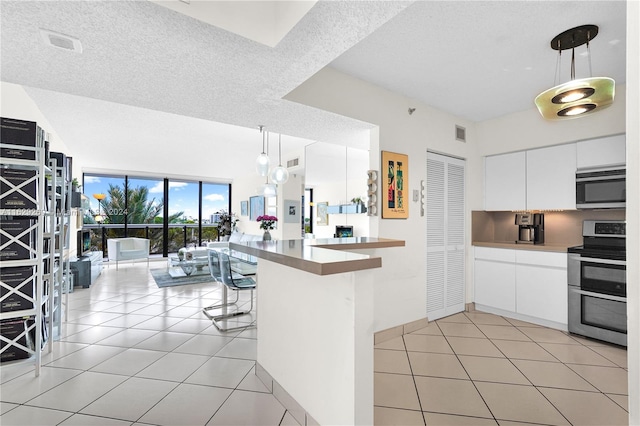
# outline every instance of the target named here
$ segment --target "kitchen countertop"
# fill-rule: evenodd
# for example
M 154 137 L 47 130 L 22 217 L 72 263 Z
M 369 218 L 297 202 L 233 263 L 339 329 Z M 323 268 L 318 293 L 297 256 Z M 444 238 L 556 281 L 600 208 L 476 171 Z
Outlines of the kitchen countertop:
M 568 248 L 569 248 L 580 244 L 519 244 L 509 241 L 502 242 L 473 242 L 472 246 L 484 247 L 499 248 L 523 250 L 554 252 L 559 252 L 566 253 Z
M 348 250 L 361 249 L 372 249 L 394 247 L 403 247 L 406 243 L 401 240 L 365 237 L 352 237 L 348 238 L 307 239 L 273 241 L 233 242 L 229 243 L 229 248 L 260 258 L 318 275 L 326 275 L 370 269 L 382 267 L 382 258 L 362 254 L 349 252 Z

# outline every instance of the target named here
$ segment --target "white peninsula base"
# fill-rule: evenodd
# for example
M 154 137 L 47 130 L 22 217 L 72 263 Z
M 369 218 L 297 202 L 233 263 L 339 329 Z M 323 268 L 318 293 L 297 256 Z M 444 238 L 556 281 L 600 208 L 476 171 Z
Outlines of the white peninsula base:
M 258 277 L 257 293 L 258 307 L 257 374 L 268 386 L 272 385 L 274 394 L 301 424 L 344 425 L 373 425 L 373 312 L 373 270 L 363 270 L 327 275 L 317 275 L 260 258 L 258 265 Z

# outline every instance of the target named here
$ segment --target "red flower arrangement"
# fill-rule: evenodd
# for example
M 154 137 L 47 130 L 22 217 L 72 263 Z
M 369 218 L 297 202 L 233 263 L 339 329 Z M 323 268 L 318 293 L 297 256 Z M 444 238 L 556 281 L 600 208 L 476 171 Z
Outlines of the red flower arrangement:
M 278 220 L 277 217 L 268 215 L 262 215 L 256 218 L 257 221 L 260 222 L 260 229 L 269 230 L 273 230 L 275 226 L 275 222 L 279 221 Z

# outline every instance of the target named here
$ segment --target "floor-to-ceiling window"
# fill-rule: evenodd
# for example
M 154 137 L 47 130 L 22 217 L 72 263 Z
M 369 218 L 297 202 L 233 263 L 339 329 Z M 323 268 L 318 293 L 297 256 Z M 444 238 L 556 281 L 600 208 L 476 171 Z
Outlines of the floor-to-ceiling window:
M 146 238 L 150 240 L 150 254 L 161 254 L 163 249 L 163 236 L 162 231 L 164 196 L 164 183 L 163 179 L 153 178 L 138 178 L 129 176 L 127 179 L 126 216 L 126 221 L 119 222 L 125 224 L 127 236 L 134 237 Z
M 105 175 L 84 173 L 83 193 L 90 199 L 91 208 L 84 212 L 84 227 L 92 230 L 92 246 L 97 250 L 102 250 L 107 257 L 106 239 L 111 238 L 129 236 L 148 238 L 151 242 L 150 254 L 165 254 L 175 252 L 181 247 L 199 245 L 203 242 L 218 239 L 216 223 L 212 220 L 216 214 L 229 211 L 231 197 L 229 184 L 181 180 L 158 177 L 144 177 Z

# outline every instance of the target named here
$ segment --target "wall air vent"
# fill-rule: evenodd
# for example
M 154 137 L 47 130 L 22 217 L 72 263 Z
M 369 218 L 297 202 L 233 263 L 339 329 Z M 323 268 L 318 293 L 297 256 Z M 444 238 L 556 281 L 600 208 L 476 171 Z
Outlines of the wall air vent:
M 462 142 L 466 142 L 466 129 L 463 127 L 456 125 L 455 128 L 455 139 Z
M 293 158 L 295 159 L 288 160 L 287 163 L 287 168 L 293 168 L 298 166 L 299 164 L 299 158 Z
M 82 53 L 82 46 L 80 40 L 76 38 L 66 35 L 52 31 L 44 29 L 40 29 L 40 33 L 43 40 L 45 44 L 56 48 L 61 49 L 78 53 Z

